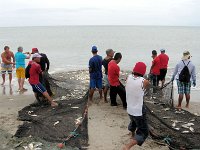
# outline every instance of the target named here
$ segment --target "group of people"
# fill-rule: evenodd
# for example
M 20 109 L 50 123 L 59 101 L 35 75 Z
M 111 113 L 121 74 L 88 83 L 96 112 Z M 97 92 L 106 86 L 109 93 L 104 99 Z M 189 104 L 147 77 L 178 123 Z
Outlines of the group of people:
M 96 46 L 93 46 L 91 51 L 93 56 L 89 61 L 90 86 L 89 95 L 89 101 L 92 102 L 93 100 L 93 95 L 95 90 L 98 89 L 100 95 L 100 99 L 104 99 L 106 103 L 108 102 L 107 97 L 108 90 L 110 89 L 110 100 L 111 106 L 118 106 L 116 99 L 118 94 L 122 102 L 123 108 L 126 109 L 130 118 L 130 123 L 127 129 L 132 132 L 133 137 L 130 142 L 124 146 L 123 150 L 129 150 L 133 146 L 137 144 L 142 145 L 148 135 L 148 127 L 146 119 L 146 113 L 143 100 L 145 89 L 151 84 L 149 80 L 144 78 L 146 71 L 146 64 L 143 62 L 137 62 L 133 68 L 132 73 L 127 77 L 125 86 L 121 83 L 119 79 L 120 75 L 120 68 L 118 65 L 122 58 L 122 53 L 116 53 L 111 49 L 106 49 L 106 56 L 103 60 L 102 57 L 97 54 L 98 50 Z M 32 54 L 32 60 L 28 62 L 29 70 L 28 69 L 29 76 L 29 82 L 35 94 L 40 93 L 46 98 L 53 107 L 59 105 L 51 99 L 52 92 L 49 89 L 49 91 L 44 87 L 49 87 L 48 82 L 44 82 L 43 74 L 49 70 L 49 61 L 46 55 L 39 52 L 37 48 L 32 48 L 32 53 L 29 53 L 30 52 L 23 53 L 23 47 L 18 47 L 16 54 L 13 53 L 8 46 L 4 46 L 4 51 L 1 55 L 2 60 L 1 65 L 1 72 L 3 81 L 1 85 L 5 85 L 5 77 L 6 71 L 9 75 L 9 80 L 10 86 L 12 79 L 12 71 L 16 66 L 16 73 L 18 80 L 19 92 L 28 90 L 24 88 L 24 83 L 26 70 L 25 65 L 25 59 L 30 59 L 31 55 Z M 181 109 L 182 100 L 185 94 L 186 100 L 186 107 L 189 108 L 190 94 L 191 85 L 196 86 L 196 70 L 194 64 L 190 61 L 191 56 L 189 51 L 185 51 L 181 60 L 176 66 L 172 75 L 171 82 L 176 79 L 178 90 L 179 95 L 177 108 Z M 157 56 L 157 51 L 155 50 L 152 51 L 152 57 L 153 59 L 149 74 L 152 81 L 153 86 L 159 86 L 159 81 L 161 81 L 161 87 L 163 87 L 165 82 L 165 76 L 166 76 L 169 58 L 165 53 L 165 49 L 161 49 L 161 54 Z M 102 65 L 106 71 L 102 74 Z
M 5 85 L 5 78 L 6 72 L 8 73 L 9 77 L 9 83 L 11 86 L 12 78 L 12 74 L 13 68 L 17 67 L 16 68 L 16 74 L 18 81 L 18 90 L 19 92 L 23 92 L 28 90 L 24 88 L 25 75 L 26 71 L 25 66 L 25 59 L 30 59 L 32 53 L 32 60 L 27 64 L 30 66 L 28 71 L 29 77 L 29 82 L 32 87 L 33 91 L 36 96 L 39 92 L 40 93 L 48 100 L 52 107 L 53 106 L 57 106 L 58 104 L 53 101 L 51 97 L 52 93 L 50 90 L 47 93 L 47 91 L 45 87 L 49 87 L 48 82 L 44 82 L 43 74 L 44 74 L 46 73 L 44 72 L 49 70 L 49 66 L 50 64 L 46 54 L 40 53 L 39 52 L 37 48 L 32 48 L 32 52 L 27 52 L 23 53 L 23 47 L 18 47 L 17 52 L 14 54 L 10 49 L 8 46 L 4 46 L 4 51 L 1 55 L 2 62 L 1 63 L 1 68 L 2 80 L 3 80 L 1 85 Z M 47 89 L 51 89 L 49 88 L 47 88 Z
M 161 49 L 161 54 L 157 56 L 157 51 L 155 50 L 152 51 L 152 57 L 153 59 L 149 74 L 151 82 L 143 77 L 146 72 L 146 64 L 143 62 L 137 62 L 133 68 L 132 73 L 127 77 L 125 86 L 121 83 L 119 79 L 120 75 L 120 68 L 118 65 L 122 58 L 122 53 L 116 53 L 111 49 L 106 50 L 106 56 L 103 60 L 102 57 L 98 55 L 98 51 L 96 46 L 93 46 L 91 51 L 93 56 L 89 61 L 90 87 L 89 97 L 89 101 L 92 102 L 93 95 L 96 88 L 99 90 L 101 100 L 103 98 L 102 91 L 104 92 L 104 101 L 107 102 L 107 93 L 110 88 L 110 98 L 111 106 L 117 106 L 116 98 L 117 93 L 122 100 L 123 108 L 126 109 L 130 118 L 130 123 L 127 129 L 132 132 L 132 138 L 130 142 L 124 146 L 123 150 L 128 150 L 132 147 L 137 144 L 141 146 L 145 140 L 148 136 L 148 127 L 146 119 L 146 113 L 145 108 L 143 104 L 144 103 L 143 99 L 145 91 L 152 81 L 153 86 L 159 86 L 159 81 L 161 81 L 161 87 L 163 87 L 165 83 L 165 77 L 167 73 L 168 64 L 169 58 L 165 53 L 165 49 Z M 176 66 L 173 75 L 170 82 L 174 81 L 176 78 L 178 88 L 178 92 L 179 96 L 177 108 L 180 109 L 184 94 L 186 97 L 186 107 L 189 108 L 190 92 L 191 85 L 196 86 L 196 71 L 194 66 L 190 59 L 191 57 L 189 51 L 184 51 L 182 59 Z M 102 74 L 102 64 L 106 70 L 103 76 Z M 181 78 L 184 78 L 182 81 Z M 186 78 L 189 80 L 184 79 Z

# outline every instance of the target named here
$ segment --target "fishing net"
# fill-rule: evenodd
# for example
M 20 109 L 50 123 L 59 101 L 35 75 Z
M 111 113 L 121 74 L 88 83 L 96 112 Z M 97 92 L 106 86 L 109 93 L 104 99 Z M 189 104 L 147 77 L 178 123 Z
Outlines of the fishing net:
M 151 88 L 148 93 L 145 97 L 145 104 L 147 108 L 147 118 L 150 129 L 150 133 L 153 138 L 161 142 L 165 142 L 169 147 L 171 149 L 200 149 L 200 145 L 199 141 L 200 137 L 200 129 L 199 122 L 200 124 L 200 119 L 199 117 L 184 110 L 178 110 L 173 107 L 173 84 L 171 83 L 161 90 L 160 91 L 157 87 L 156 89 L 156 93 L 151 92 L 154 87 Z
M 32 104 L 19 111 L 19 119 L 25 122 L 20 126 L 15 136 L 20 137 L 24 137 L 31 136 L 40 138 L 50 142 L 65 142 L 66 145 L 83 149 L 83 147 L 87 145 L 88 139 L 87 120 L 88 122 L 87 113 L 87 109 L 88 89 L 89 79 L 87 71 L 70 71 L 72 72 L 58 73 L 53 75 L 45 74 L 45 77 L 50 83 L 52 91 L 60 105 L 54 109 L 46 104 L 42 97 L 40 97 L 41 101 L 40 103 Z M 147 108 L 147 118 L 152 138 L 158 143 L 168 145 L 170 149 L 200 149 L 200 144 L 199 140 L 200 134 L 200 118 L 184 110 L 179 111 L 173 107 L 173 87 L 171 83 L 165 86 L 162 90 L 156 87 L 151 86 L 145 95 L 145 104 Z M 120 80 L 124 83 L 128 73 L 126 72 L 122 72 Z
M 51 86 L 52 91 L 56 100 L 59 102 L 59 106 L 55 108 L 50 107 L 46 101 L 43 97 L 40 97 L 40 101 L 31 105 L 26 107 L 19 111 L 19 120 L 24 121 L 23 125 L 19 126 L 19 128 L 14 136 L 21 137 L 27 137 L 31 136 L 43 139 L 49 142 L 64 142 L 67 146 L 76 147 L 80 148 L 87 145 L 88 141 L 87 122 L 88 121 L 87 114 L 88 87 L 88 77 L 85 71 L 73 71 L 65 73 L 59 73 L 51 76 L 47 74 L 45 75 L 45 79 L 49 79 L 48 80 Z

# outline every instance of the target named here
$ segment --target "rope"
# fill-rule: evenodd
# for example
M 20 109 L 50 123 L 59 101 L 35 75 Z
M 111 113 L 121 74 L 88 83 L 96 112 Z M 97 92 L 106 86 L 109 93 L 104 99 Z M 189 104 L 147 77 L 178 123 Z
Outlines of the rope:
M 80 135 L 81 134 L 79 134 L 76 132 L 77 130 L 81 125 L 85 119 L 87 115 L 88 109 L 88 103 L 87 101 L 86 107 L 85 107 L 83 115 L 82 114 L 83 118 L 82 121 L 78 124 L 76 128 L 71 132 L 70 133 L 66 139 L 61 143 L 64 143 L 66 146 L 67 142 L 68 141 L 73 137 L 74 138 Z M 86 96 L 82 99 L 86 99 L 84 98 L 88 99 L 89 90 L 88 92 L 87 90 Z

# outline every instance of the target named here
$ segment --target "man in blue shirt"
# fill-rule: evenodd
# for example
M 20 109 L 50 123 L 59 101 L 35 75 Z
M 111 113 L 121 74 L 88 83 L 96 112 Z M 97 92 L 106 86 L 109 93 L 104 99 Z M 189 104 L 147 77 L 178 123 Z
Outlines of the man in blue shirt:
M 177 108 L 180 109 L 181 109 L 181 105 L 183 98 L 184 94 L 186 98 L 186 108 L 189 108 L 190 94 L 191 85 L 196 86 L 196 71 L 195 67 L 191 61 L 190 58 L 191 58 L 190 53 L 189 51 L 185 51 L 184 53 L 183 51 L 183 56 L 181 61 L 177 64 L 174 70 L 174 72 L 171 80 L 173 81 L 175 78 L 177 82 L 178 92 L 179 95 Z M 187 66 L 189 71 L 189 81 L 181 81 L 180 79 L 180 75 L 182 71 L 185 66 Z
M 89 65 L 90 81 L 90 86 L 89 97 L 89 101 L 92 102 L 93 95 L 96 88 L 99 90 L 100 98 L 101 100 L 102 98 L 102 57 L 98 55 L 97 54 L 98 51 L 96 46 L 93 46 L 91 51 L 93 55 L 92 59 L 91 57 L 89 61 Z
M 18 51 L 15 55 L 16 65 L 16 73 L 18 80 L 18 84 L 19 86 L 18 91 L 21 92 L 28 90 L 23 87 L 24 86 L 25 74 L 25 59 L 29 59 L 31 55 L 29 52 L 25 53 L 29 55 L 26 55 L 22 53 L 23 51 L 23 47 L 18 47 Z

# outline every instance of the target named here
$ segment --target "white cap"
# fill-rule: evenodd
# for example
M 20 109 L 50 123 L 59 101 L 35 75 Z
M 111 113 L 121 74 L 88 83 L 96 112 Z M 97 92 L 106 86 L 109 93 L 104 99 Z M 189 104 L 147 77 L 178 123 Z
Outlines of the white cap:
M 35 52 L 32 56 L 32 58 L 41 58 L 42 56 L 40 54 L 36 53 Z
M 165 49 L 160 49 L 161 52 L 165 52 Z

